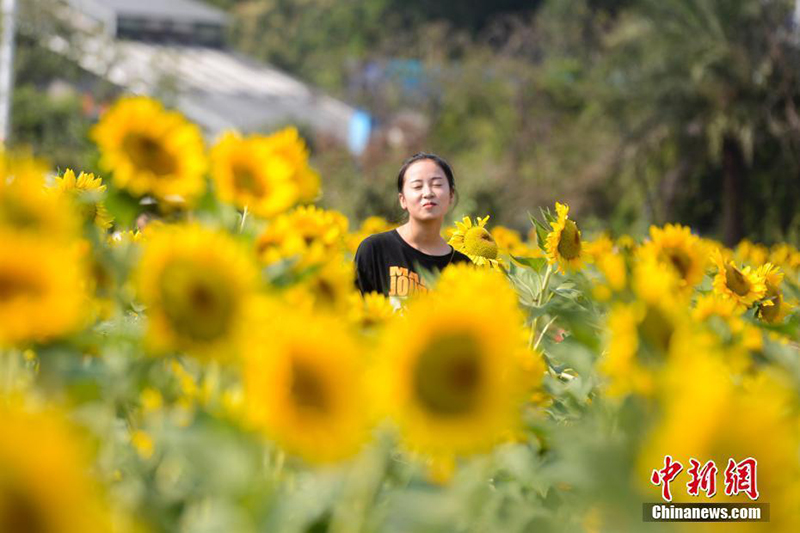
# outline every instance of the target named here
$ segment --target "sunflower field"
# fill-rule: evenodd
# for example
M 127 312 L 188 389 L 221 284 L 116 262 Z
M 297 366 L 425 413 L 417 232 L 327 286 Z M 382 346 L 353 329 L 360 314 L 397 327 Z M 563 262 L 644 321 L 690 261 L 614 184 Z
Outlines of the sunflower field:
M 0 533 L 189 532 L 600 532 L 713 529 L 794 532 L 800 530 L 800 326 L 795 304 L 800 296 L 800 250 L 786 243 L 769 247 L 745 241 L 732 250 L 676 224 L 650 228 L 647 237 L 584 235 L 566 205 L 535 210 L 528 235 L 467 216 L 445 230 L 448 241 L 474 261 L 422 276 L 429 290 L 413 295 L 398 308 L 380 294 L 360 295 L 354 284 L 353 252 L 364 237 L 392 227 L 377 216 L 352 229 L 342 213 L 317 207 L 323 180 L 309 165 L 309 151 L 294 127 L 268 135 L 226 133 L 208 149 L 198 127 L 146 97 L 125 97 L 113 104 L 92 131 L 101 175 L 66 169 L 57 173 L 24 152 L 3 153 L 0 186 Z M 649 523 L 643 503 L 766 504 L 769 521 L 726 523 Z

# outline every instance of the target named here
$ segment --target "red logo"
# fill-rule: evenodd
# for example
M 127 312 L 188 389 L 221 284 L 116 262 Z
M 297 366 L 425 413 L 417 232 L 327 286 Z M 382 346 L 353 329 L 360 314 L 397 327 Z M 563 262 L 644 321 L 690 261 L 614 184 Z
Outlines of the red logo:
M 671 481 L 675 479 L 683 467 L 680 462 L 675 462 L 670 455 L 666 455 L 664 461 L 664 468 L 660 470 L 653 470 L 651 477 L 651 481 L 655 486 L 662 485 L 662 498 L 666 501 L 672 501 L 672 497 L 669 485 Z
M 739 462 L 729 458 L 724 474 L 725 495 L 732 496 L 744 493 L 752 500 L 756 500 L 759 496 L 757 485 L 757 460 L 749 457 Z M 691 496 L 699 496 L 702 490 L 709 499 L 717 493 L 717 477 L 718 469 L 714 461 L 710 460 L 703 464 L 695 458 L 690 458 L 690 467 L 687 471 L 691 479 L 686 483 L 687 493 Z M 653 470 L 650 479 L 651 483 L 662 488 L 662 499 L 668 502 L 672 502 L 672 494 L 670 488 L 670 484 L 683 469 L 683 465 L 678 461 L 673 460 L 672 455 L 665 455 L 663 468 Z
M 759 496 L 756 479 L 757 475 L 757 460 L 749 457 L 738 463 L 730 458 L 724 474 L 725 478 L 725 494 L 729 496 L 737 495 L 741 492 L 745 493 L 751 500 L 756 500 Z

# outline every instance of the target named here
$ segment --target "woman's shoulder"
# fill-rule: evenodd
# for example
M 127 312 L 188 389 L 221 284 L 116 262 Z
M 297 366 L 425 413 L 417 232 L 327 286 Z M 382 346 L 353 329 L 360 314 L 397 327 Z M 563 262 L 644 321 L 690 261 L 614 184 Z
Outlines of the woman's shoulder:
M 362 240 L 357 249 L 357 253 L 367 253 L 385 246 L 390 243 L 397 242 L 393 234 L 396 233 L 394 229 L 387 231 L 373 234 Z
M 472 263 L 472 260 L 466 255 L 461 252 L 454 250 L 453 257 L 451 261 L 451 263 L 462 263 L 460 262 Z

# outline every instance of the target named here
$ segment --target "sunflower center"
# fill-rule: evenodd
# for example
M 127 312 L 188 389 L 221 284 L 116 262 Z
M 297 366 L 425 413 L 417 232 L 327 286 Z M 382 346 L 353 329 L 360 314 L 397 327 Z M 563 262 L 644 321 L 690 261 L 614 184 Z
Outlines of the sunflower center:
M 44 224 L 39 215 L 30 209 L 22 202 L 17 201 L 12 197 L 4 200 L 0 206 L 0 220 L 12 227 L 16 229 L 25 230 L 39 230 Z
M 772 305 L 759 305 L 759 313 L 762 318 L 768 322 L 776 322 L 780 315 L 780 310 L 783 299 L 781 291 L 776 287 L 770 284 L 767 284 L 767 288 L 766 299 L 772 303 Z
M 319 278 L 314 285 L 314 291 L 321 303 L 328 306 L 333 307 L 337 300 L 337 292 L 335 286 L 328 280 L 324 278 Z
M 478 226 L 468 229 L 464 237 L 464 244 L 467 254 L 492 259 L 496 259 L 498 252 L 498 248 L 496 243 L 489 232 L 484 228 Z
M 482 385 L 484 380 L 481 354 L 473 340 L 462 334 L 453 334 L 435 338 L 421 353 L 414 371 L 413 380 L 414 392 L 420 404 L 434 415 L 445 417 L 455 417 L 467 415 L 478 407 Z
M 318 374 L 308 364 L 293 357 L 291 369 L 292 374 L 290 392 L 292 398 L 296 406 L 302 409 L 313 411 L 317 413 L 322 414 L 329 410 L 330 404 L 325 383 Z
M 692 263 L 691 258 L 682 250 L 674 248 L 671 248 L 664 250 L 664 255 L 667 260 L 674 268 L 682 279 L 686 279 L 689 273 Z
M 729 264 L 725 265 L 726 273 L 726 284 L 728 288 L 738 296 L 745 296 L 751 291 L 751 285 L 749 281 L 738 269 Z
M 40 287 L 28 279 L 13 276 L 11 272 L 0 272 L 0 302 L 5 302 L 28 295 L 33 296 L 40 293 Z
M 160 295 L 164 312 L 172 328 L 181 335 L 195 341 L 205 342 L 212 341 L 226 334 L 233 324 L 236 306 L 236 298 L 229 290 L 227 282 L 211 269 L 202 269 L 197 265 L 187 261 L 173 261 L 164 268 L 160 280 Z
M 131 133 L 126 136 L 122 143 L 123 148 L 134 165 L 141 170 L 146 170 L 151 172 L 157 176 L 165 176 L 173 174 L 177 171 L 177 163 L 174 157 L 166 150 L 161 142 L 146 135 L 135 133 Z
M 661 352 L 666 352 L 670 346 L 670 342 L 674 333 L 674 327 L 672 323 L 662 311 L 656 307 L 648 305 L 645 315 L 639 327 L 640 334 L 645 342 L 650 346 Z
M 233 181 L 236 188 L 251 194 L 256 197 L 264 197 L 266 192 L 263 184 L 257 177 L 256 173 L 247 165 L 240 162 L 234 164 L 232 167 Z
M 560 255 L 565 259 L 570 260 L 579 258 L 581 253 L 582 245 L 579 231 L 576 223 L 572 220 L 566 219 L 557 248 Z
M 0 487 L 0 531 L 7 532 L 46 533 L 49 529 L 42 514 L 43 510 L 38 508 L 35 502 L 28 496 L 13 487 L 7 488 Z

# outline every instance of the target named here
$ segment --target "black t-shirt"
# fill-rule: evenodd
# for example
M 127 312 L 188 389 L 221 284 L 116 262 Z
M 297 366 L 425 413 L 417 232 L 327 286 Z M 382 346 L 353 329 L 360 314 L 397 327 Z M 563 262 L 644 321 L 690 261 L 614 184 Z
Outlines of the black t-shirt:
M 441 270 L 449 264 L 471 261 L 467 256 L 453 249 L 448 254 L 441 256 L 428 255 L 412 247 L 394 229 L 389 231 L 372 235 L 363 240 L 356 251 L 355 260 L 357 273 L 356 284 L 361 293 L 378 292 L 390 297 L 396 296 L 402 298 L 427 289 L 417 270 L 417 265 L 429 271 L 436 269 Z

